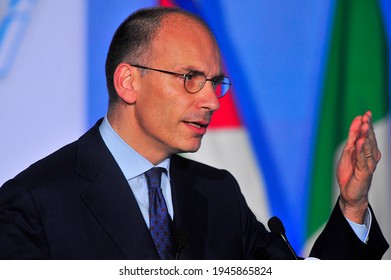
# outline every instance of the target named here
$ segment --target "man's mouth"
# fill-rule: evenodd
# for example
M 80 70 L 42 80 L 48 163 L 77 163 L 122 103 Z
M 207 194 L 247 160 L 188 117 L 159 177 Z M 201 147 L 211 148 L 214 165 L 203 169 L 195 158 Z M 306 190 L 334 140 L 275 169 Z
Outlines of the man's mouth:
M 207 128 L 208 124 L 204 124 L 199 122 L 189 122 L 185 121 L 186 124 L 188 124 L 197 128 Z

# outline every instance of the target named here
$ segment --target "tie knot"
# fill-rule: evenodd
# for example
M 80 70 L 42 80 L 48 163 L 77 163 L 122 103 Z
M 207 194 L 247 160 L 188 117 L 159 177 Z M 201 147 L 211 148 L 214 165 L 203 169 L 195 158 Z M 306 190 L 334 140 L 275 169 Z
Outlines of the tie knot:
M 156 167 L 152 168 L 146 172 L 145 173 L 146 178 L 147 182 L 149 188 L 159 188 L 161 183 L 161 178 L 162 172 L 165 172 L 165 169 L 161 167 Z

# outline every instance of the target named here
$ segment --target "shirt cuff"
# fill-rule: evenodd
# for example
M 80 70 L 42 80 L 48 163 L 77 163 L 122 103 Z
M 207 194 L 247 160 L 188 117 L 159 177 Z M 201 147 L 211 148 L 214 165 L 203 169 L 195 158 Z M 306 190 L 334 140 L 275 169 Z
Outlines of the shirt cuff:
M 359 224 L 351 221 L 345 217 L 348 222 L 359 239 L 366 244 L 368 241 L 369 233 L 371 225 L 372 219 L 372 215 L 369 209 L 367 209 L 365 215 L 364 220 L 364 224 Z

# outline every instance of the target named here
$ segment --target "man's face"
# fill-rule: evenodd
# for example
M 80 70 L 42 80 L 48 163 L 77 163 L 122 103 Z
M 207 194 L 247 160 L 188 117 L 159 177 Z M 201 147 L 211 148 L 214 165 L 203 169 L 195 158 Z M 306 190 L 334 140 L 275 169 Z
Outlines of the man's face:
M 199 149 L 203 135 L 205 134 L 213 112 L 219 108 L 219 103 L 212 86 L 211 82 L 207 82 L 201 91 L 192 94 L 185 91 L 183 78 L 176 76 L 148 70 L 140 79 L 140 87 L 135 105 L 135 116 L 139 130 L 138 136 L 142 142 L 144 152 L 161 154 L 163 152 L 165 156 L 180 152 L 193 152 Z M 185 74 L 192 70 L 203 72 L 208 79 L 221 74 L 221 62 L 219 50 L 215 42 L 204 28 L 183 16 L 173 15 L 166 19 L 153 44 L 152 58 L 148 60 L 149 64 L 143 66 Z

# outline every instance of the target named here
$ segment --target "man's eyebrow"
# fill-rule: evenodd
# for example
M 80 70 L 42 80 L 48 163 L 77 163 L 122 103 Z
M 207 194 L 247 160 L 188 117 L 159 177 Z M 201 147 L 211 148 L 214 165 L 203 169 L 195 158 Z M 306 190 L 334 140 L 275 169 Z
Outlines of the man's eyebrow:
M 205 73 L 201 71 L 191 67 L 184 68 L 184 71 L 189 72 L 191 72 L 193 74 L 201 74 L 205 75 Z
M 201 74 L 206 76 L 207 75 L 203 72 L 194 68 L 190 67 L 186 68 L 184 68 L 184 71 L 191 72 L 193 74 L 198 75 L 196 74 Z M 212 79 L 219 78 L 225 76 L 224 73 L 220 73 L 216 75 L 211 78 Z

